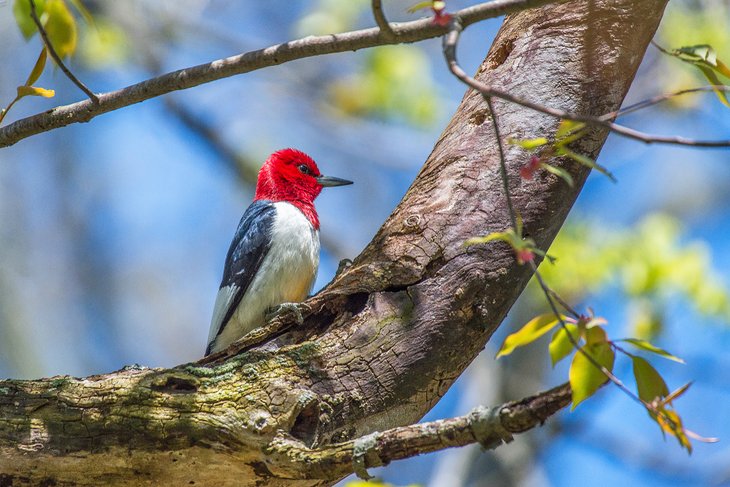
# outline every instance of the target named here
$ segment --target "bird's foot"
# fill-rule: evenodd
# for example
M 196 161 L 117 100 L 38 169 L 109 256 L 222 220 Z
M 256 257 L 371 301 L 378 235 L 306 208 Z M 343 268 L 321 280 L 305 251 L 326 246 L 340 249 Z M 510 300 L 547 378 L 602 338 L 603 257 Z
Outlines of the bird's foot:
M 335 278 L 337 277 L 351 266 L 353 262 L 351 259 L 344 259 L 339 262 L 337 270 L 335 274 Z
M 266 316 L 266 322 L 270 321 L 277 317 L 281 317 L 282 319 L 286 319 L 292 316 L 298 325 L 302 325 L 304 321 L 302 310 L 308 311 L 309 309 L 308 305 L 301 303 L 285 302 L 270 309 Z

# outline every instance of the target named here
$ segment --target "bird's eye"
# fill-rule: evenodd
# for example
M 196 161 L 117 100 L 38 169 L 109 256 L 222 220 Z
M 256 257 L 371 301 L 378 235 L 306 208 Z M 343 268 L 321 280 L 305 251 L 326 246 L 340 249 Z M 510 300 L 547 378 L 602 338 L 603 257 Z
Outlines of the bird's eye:
M 311 172 L 308 166 L 304 164 L 300 164 L 298 167 L 299 171 L 304 174 L 311 174 Z

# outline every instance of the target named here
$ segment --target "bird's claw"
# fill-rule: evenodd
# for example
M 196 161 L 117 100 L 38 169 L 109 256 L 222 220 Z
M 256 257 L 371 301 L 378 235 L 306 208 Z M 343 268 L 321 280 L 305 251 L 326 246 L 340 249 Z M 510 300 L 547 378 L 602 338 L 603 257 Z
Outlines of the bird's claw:
M 304 321 L 302 309 L 309 309 L 306 304 L 300 303 L 284 302 L 270 309 L 266 316 L 266 322 L 270 321 L 277 317 L 285 318 L 288 316 L 292 316 L 298 325 L 302 325 Z
M 334 277 L 336 277 L 346 270 L 352 265 L 353 261 L 350 259 L 343 259 L 339 262 L 338 267 Z

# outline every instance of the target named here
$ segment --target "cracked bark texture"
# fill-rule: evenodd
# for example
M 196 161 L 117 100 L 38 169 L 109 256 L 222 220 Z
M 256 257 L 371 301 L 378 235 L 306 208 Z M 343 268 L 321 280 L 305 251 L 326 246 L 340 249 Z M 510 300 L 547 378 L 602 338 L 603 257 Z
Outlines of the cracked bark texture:
M 270 342 L 208 364 L 189 364 L 166 370 L 135 368 L 83 379 L 60 377 L 31 381 L 0 381 L 0 485 L 139 485 L 146 482 L 174 485 L 261 485 L 304 486 L 333 484 L 343 472 L 316 479 L 298 479 L 299 456 L 283 469 L 281 451 L 274 466 L 269 456 L 273 438 L 283 435 L 311 448 L 418 421 L 436 403 L 486 343 L 530 278 L 529 266 L 518 266 L 509 247 L 501 243 L 463 248 L 466 238 L 508 228 L 509 220 L 500 181 L 498 153 L 486 104 L 480 95 L 469 90 L 405 197 L 360 256 L 323 291 L 309 300 L 303 323 Z M 666 0 L 580 0 L 508 15 L 476 77 L 529 100 L 575 112 L 597 115 L 618 109 L 661 17 Z M 529 182 L 517 175 L 527 156 L 520 148 L 506 147 L 506 159 L 515 206 L 524 220 L 526 233 L 546 249 L 561 226 L 589 170 L 565 159 L 551 161 L 570 171 L 577 185 L 571 188 L 554 176 L 542 172 Z M 554 133 L 559 121 L 495 99 L 495 108 L 504 137 L 527 138 Z M 608 133 L 596 128 L 574 146 L 579 151 L 595 159 Z

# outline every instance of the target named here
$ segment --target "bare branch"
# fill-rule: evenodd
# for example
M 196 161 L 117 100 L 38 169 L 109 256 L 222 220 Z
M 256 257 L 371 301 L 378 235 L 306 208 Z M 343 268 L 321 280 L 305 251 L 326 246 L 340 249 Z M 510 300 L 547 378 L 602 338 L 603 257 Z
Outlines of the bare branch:
M 47 34 L 38 17 L 34 0 L 29 0 L 30 6 L 30 13 L 33 20 L 36 25 L 43 40 L 43 42 L 51 56 L 62 71 L 73 83 L 87 95 L 94 104 L 99 104 L 99 98 L 67 68 L 60 57 L 57 53 L 49 39 Z
M 447 27 L 436 25 L 428 18 L 410 22 L 391 24 L 398 41 L 381 38 L 379 27 L 323 36 L 311 36 L 164 74 L 113 92 L 100 94 L 98 105 L 86 100 L 63 106 L 16 121 L 0 130 L 0 148 L 12 145 L 23 139 L 39 133 L 76 123 L 87 122 L 101 114 L 138 103 L 173 91 L 186 89 L 220 79 L 303 58 L 355 50 L 396 43 L 409 43 L 441 36 L 448 31 Z M 566 0 L 494 0 L 457 11 L 463 25 L 467 25 L 487 19 L 551 3 L 560 3 Z
M 460 66 L 456 58 L 456 50 L 461 32 L 464 26 L 456 15 L 454 16 L 447 35 L 443 38 L 443 51 L 450 70 L 460 80 L 484 96 L 489 97 L 496 97 L 557 118 L 583 122 L 591 125 L 603 127 L 615 133 L 646 143 L 659 143 L 700 147 L 730 148 L 730 140 L 699 140 L 691 139 L 680 136 L 663 136 L 644 133 L 612 122 L 605 115 L 600 117 L 572 113 L 567 111 L 538 104 L 492 87 L 485 84 L 468 75 Z
M 701 92 L 713 92 L 717 91 L 730 92 L 730 86 L 718 85 L 708 85 L 706 86 L 696 87 L 659 95 L 643 100 L 614 112 L 607 113 L 600 118 L 607 120 L 611 120 L 619 116 L 624 116 L 631 113 L 686 94 L 691 94 Z
M 509 179 L 506 166 L 504 149 L 502 139 L 499 128 L 498 117 L 491 97 L 485 95 L 483 96 L 487 103 L 489 110 L 498 149 L 500 164 L 500 174 L 506 199 L 507 207 L 512 226 L 517 232 L 517 216 L 515 212 L 509 187 Z
M 380 30 L 380 33 L 383 39 L 393 40 L 396 36 L 387 19 L 384 13 L 381 0 L 372 0 L 372 10 L 374 18 Z
M 366 469 L 386 465 L 392 461 L 449 448 L 479 443 L 485 448 L 492 449 L 512 440 L 512 434 L 524 432 L 542 424 L 547 419 L 570 403 L 571 393 L 568 383 L 517 402 L 509 402 L 493 408 L 480 407 L 463 416 L 390 429 L 346 442 L 313 449 L 288 436 L 280 436 L 274 439 L 269 447 L 270 461 L 267 466 L 271 471 L 282 478 L 330 480 L 340 478 L 353 472 L 364 478 L 368 478 Z

